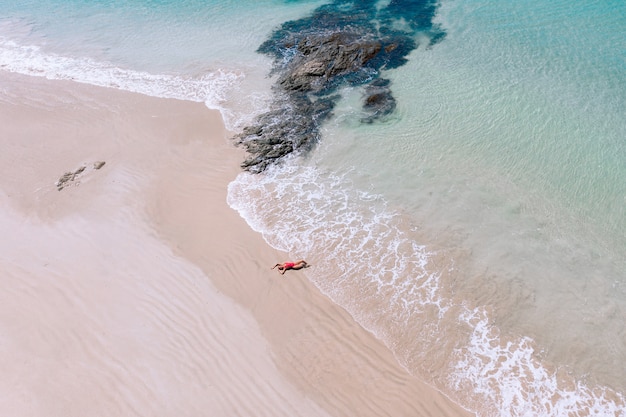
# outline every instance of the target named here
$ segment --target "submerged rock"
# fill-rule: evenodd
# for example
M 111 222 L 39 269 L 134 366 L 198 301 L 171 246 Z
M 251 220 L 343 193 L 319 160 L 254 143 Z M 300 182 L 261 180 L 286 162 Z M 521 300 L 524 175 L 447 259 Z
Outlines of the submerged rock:
M 390 80 L 379 78 L 368 85 L 365 89 L 365 98 L 363 106 L 368 114 L 367 116 L 362 118 L 361 121 L 367 123 L 373 123 L 376 119 L 394 112 L 396 105 L 396 101 L 391 93 L 390 84 Z
M 278 29 L 259 47 L 259 51 L 275 58 L 272 74 L 278 76 L 274 88 L 274 101 L 268 111 L 258 117 L 253 125 L 247 127 L 235 137 L 236 143 L 244 147 L 251 156 L 242 163 L 243 168 L 251 172 L 262 172 L 270 165 L 290 154 L 309 150 L 320 138 L 320 124 L 330 117 L 339 96 L 333 93 L 343 84 L 356 86 L 366 84 L 363 108 L 367 115 L 360 120 L 368 124 L 394 111 L 396 103 L 391 91 L 389 80 L 379 78 L 381 69 L 392 69 L 404 64 L 408 53 L 417 47 L 416 36 L 418 32 L 429 35 L 432 45 L 445 35 L 431 23 L 436 7 L 431 1 L 395 0 L 381 8 L 376 1 L 354 1 L 338 0 L 319 8 L 310 17 L 285 23 Z M 396 28 L 398 20 L 408 22 L 401 30 Z

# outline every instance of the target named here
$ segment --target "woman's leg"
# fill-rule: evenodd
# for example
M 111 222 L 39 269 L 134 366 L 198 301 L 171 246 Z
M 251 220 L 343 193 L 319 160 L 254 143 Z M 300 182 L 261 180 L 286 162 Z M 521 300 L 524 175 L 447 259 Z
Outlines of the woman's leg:
M 298 260 L 300 261 L 295 262 L 293 268 L 291 269 L 302 269 L 302 268 L 307 266 L 308 265 L 306 261 L 302 260 Z

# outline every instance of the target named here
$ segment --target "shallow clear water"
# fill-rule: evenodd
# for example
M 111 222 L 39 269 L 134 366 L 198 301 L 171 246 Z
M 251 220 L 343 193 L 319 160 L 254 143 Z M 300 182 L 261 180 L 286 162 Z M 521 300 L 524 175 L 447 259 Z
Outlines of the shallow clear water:
M 295 158 L 263 175 L 242 174 L 230 185 L 229 202 L 270 244 L 315 263 L 306 275 L 328 296 L 386 343 L 405 367 L 480 415 L 625 415 L 626 371 L 626 117 L 626 7 L 621 1 L 529 1 L 482 0 L 473 2 L 441 1 L 436 19 L 447 35 L 439 44 L 413 50 L 406 65 L 385 72 L 398 103 L 395 113 L 375 124 L 361 124 L 361 88 L 345 88 L 332 120 L 324 126 L 322 142 L 307 157 Z M 306 15 L 324 1 L 269 1 L 17 2 L 0 6 L 0 69 L 120 88 L 152 95 L 202 101 L 222 111 L 231 130 L 240 129 L 266 106 L 271 96 L 270 59 L 254 51 L 280 23 Z

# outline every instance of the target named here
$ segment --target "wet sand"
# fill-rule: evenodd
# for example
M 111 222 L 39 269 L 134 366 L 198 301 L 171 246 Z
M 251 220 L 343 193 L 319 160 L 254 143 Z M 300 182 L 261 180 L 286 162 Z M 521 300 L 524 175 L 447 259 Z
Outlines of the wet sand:
M 400 367 L 386 347 L 355 323 L 347 313 L 324 297 L 306 278 L 306 269 L 279 274 L 270 266 L 292 258 L 271 248 L 226 203 L 227 185 L 237 176 L 244 153 L 231 145 L 218 112 L 207 109 L 203 104 L 156 98 L 69 82 L 0 73 L 0 219 L 3 284 L 0 294 L 0 414 L 18 416 L 201 416 L 467 416 L 471 415 Z

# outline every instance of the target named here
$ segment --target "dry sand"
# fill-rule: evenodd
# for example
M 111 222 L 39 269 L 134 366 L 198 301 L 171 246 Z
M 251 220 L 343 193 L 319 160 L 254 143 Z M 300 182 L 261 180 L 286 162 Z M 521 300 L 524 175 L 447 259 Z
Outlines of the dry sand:
M 226 187 L 236 177 L 243 154 L 229 143 L 219 115 L 202 104 L 155 98 L 73 83 L 0 73 L 0 269 L 3 273 L 0 300 L 0 415 L 10 416 L 469 416 L 435 390 L 406 373 L 378 340 L 357 325 L 346 312 L 329 301 L 306 279 L 306 271 L 289 271 L 283 277 L 269 267 L 290 257 L 271 248 L 226 203 Z M 66 172 L 65 183 L 56 183 Z

